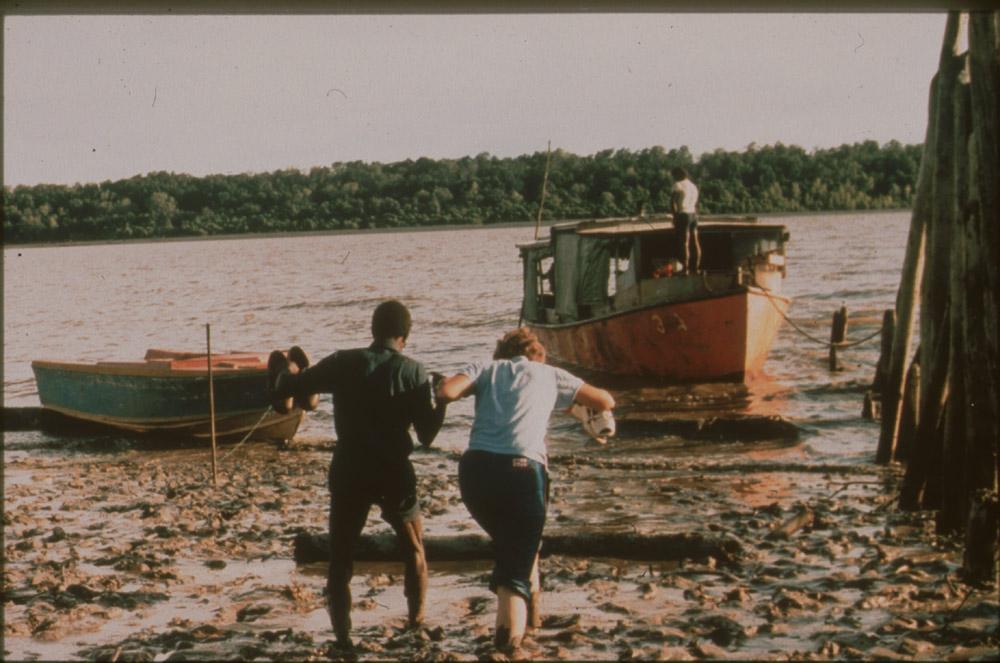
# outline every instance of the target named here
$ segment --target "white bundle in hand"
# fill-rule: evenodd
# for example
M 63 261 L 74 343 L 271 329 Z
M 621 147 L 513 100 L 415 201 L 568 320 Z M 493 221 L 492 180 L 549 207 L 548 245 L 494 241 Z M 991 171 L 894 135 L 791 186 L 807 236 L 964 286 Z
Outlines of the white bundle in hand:
M 598 412 L 580 404 L 573 404 L 569 413 L 581 422 L 586 433 L 601 444 L 606 444 L 608 438 L 614 436 L 616 431 L 615 421 L 611 411 L 607 410 Z

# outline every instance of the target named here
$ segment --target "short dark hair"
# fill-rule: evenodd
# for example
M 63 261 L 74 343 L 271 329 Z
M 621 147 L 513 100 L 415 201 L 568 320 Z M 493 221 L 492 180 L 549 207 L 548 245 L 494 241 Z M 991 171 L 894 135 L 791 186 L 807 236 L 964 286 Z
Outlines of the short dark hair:
M 505 334 L 498 342 L 493 357 L 495 359 L 512 359 L 518 356 L 524 356 L 531 360 L 545 358 L 545 349 L 535 334 L 525 327 L 521 327 Z
M 687 171 L 682 167 L 675 167 L 671 169 L 671 173 L 672 177 L 676 180 L 680 180 L 687 179 L 688 175 Z
M 371 327 L 373 338 L 381 340 L 402 337 L 406 339 L 410 332 L 412 323 L 410 313 L 405 305 L 396 300 L 388 300 L 377 306 L 373 314 Z

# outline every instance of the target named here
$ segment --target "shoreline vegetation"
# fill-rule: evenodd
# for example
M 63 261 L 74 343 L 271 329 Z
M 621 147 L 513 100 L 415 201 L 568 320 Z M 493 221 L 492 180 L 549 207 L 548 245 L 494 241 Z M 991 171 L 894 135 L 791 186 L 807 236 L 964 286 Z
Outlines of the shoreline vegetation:
M 701 189 L 700 211 L 704 214 L 775 215 L 862 211 L 897 211 L 911 208 L 922 146 L 866 142 L 809 152 L 795 145 L 749 146 L 742 153 L 718 150 L 695 157 L 686 149 L 605 150 L 585 157 L 554 149 L 546 182 L 546 152 L 503 159 L 486 153 L 458 159 L 418 159 L 392 163 L 340 162 L 308 170 L 286 169 L 268 173 L 203 176 L 157 172 L 116 181 L 69 185 L 38 184 L 4 187 L 4 245 L 40 245 L 315 234 L 412 229 L 438 230 L 453 227 L 535 225 L 544 188 L 543 225 L 559 220 L 650 215 L 669 212 L 670 168 L 684 166 Z
M 531 229 L 536 225 L 536 221 L 521 221 L 517 222 L 501 222 L 484 225 L 446 225 L 442 224 L 422 226 L 386 227 L 379 227 L 360 229 L 339 229 L 296 231 L 252 232 L 228 234 L 111 239 L 23 242 L 19 243 L 5 242 L 5 246 L 24 248 L 60 247 L 73 246 L 97 246 L 111 244 L 133 244 L 276 238 L 339 236 L 409 232 L 430 232 L 452 230 L 478 230 L 521 227 Z M 860 210 L 828 210 L 826 211 L 778 212 L 746 215 L 759 220 L 776 219 L 787 217 L 820 217 L 850 214 Z M 912 211 L 909 207 L 862 210 L 867 214 L 887 214 Z M 546 228 L 554 224 L 571 220 L 561 219 L 546 219 L 541 222 L 541 227 Z

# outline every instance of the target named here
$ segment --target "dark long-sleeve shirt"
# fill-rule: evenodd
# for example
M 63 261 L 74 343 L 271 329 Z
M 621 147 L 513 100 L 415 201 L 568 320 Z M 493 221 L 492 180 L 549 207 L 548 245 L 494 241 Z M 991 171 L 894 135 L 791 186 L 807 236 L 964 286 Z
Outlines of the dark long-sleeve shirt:
M 298 393 L 331 393 L 333 398 L 334 423 L 338 439 L 336 454 L 361 455 L 392 460 L 407 458 L 414 447 L 409 431 L 412 424 L 422 445 L 429 446 L 437 435 L 443 419 L 444 408 L 435 408 L 432 396 L 432 386 L 427 372 L 422 364 L 404 355 L 394 348 L 390 341 L 375 341 L 368 347 L 335 352 L 296 376 L 292 383 Z

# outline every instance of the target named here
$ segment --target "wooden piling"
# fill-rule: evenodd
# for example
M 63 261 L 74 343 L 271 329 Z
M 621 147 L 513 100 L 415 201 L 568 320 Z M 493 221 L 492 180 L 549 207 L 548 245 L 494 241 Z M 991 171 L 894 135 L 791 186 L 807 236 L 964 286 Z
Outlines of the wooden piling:
M 862 411 L 862 417 L 866 419 L 874 419 L 880 417 L 884 391 L 888 378 L 889 367 L 891 361 L 892 347 L 895 329 L 895 312 L 892 308 L 884 312 L 880 338 L 881 342 L 880 353 L 872 386 L 866 393 L 864 404 Z
M 918 175 L 918 179 L 904 261 L 895 305 L 896 322 L 888 371 L 882 394 L 882 416 L 879 441 L 876 456 L 876 463 L 885 464 L 891 461 L 896 446 L 899 429 L 899 404 L 903 394 L 905 372 L 910 361 L 911 346 L 916 316 L 917 293 L 921 290 L 926 244 L 926 230 L 932 198 L 933 151 L 936 145 L 936 101 L 939 76 L 935 74 L 930 85 L 928 114 L 929 118 Z
M 949 534 L 965 530 L 964 578 L 971 581 L 1000 581 L 998 515 L 1000 472 L 1000 273 L 1000 73 L 1000 12 L 972 12 L 968 18 L 968 53 L 956 53 L 962 14 L 950 11 L 937 75 L 932 83 L 932 104 L 911 233 L 920 217 L 925 220 L 926 259 L 921 274 L 920 348 L 905 391 L 919 381 L 919 398 L 905 398 L 894 414 L 899 440 L 897 457 L 908 462 L 900 497 L 901 509 L 936 509 L 938 533 Z M 898 323 L 893 348 L 893 370 L 900 359 L 896 352 L 905 325 L 897 300 Z M 915 401 L 913 446 L 904 445 L 904 428 L 911 427 L 908 406 Z M 885 451 L 880 438 L 879 459 L 892 458 Z M 883 418 L 883 435 L 891 430 Z M 892 389 L 898 376 L 891 372 Z
M 912 457 L 912 451 L 916 444 L 916 437 L 919 424 L 919 400 L 920 366 L 918 361 L 913 361 L 907 373 L 900 409 L 899 427 L 896 446 L 890 459 L 901 462 L 906 462 Z
M 928 135 L 922 158 L 914 214 L 914 226 L 922 219 L 926 255 L 920 279 L 920 324 L 921 346 L 919 360 L 921 367 L 919 410 L 920 426 L 901 491 L 900 503 L 903 508 L 936 508 L 940 494 L 940 483 L 934 475 L 940 466 L 942 415 L 946 394 L 948 335 L 945 323 L 947 310 L 948 278 L 947 230 L 950 219 L 948 201 L 952 201 L 953 143 L 954 123 L 952 100 L 962 61 L 955 53 L 961 16 L 955 11 L 948 15 L 937 75 L 932 80 Z M 898 406 L 902 380 L 894 391 L 893 427 L 884 426 L 877 461 L 888 462 L 892 457 L 898 438 L 900 410 Z M 895 355 L 896 346 L 894 342 L 894 363 L 901 359 Z M 900 335 L 901 324 L 897 329 L 897 341 Z
M 938 532 L 959 533 L 967 523 L 970 504 L 967 499 L 957 499 L 948 493 L 964 491 L 966 465 L 965 458 L 969 444 L 966 433 L 967 396 L 964 375 L 967 369 L 967 322 L 970 312 L 967 305 L 966 288 L 968 231 L 970 227 L 969 206 L 963 203 L 971 199 L 969 186 L 971 123 L 970 111 L 971 101 L 967 74 L 968 56 L 963 59 L 963 69 L 956 82 L 953 103 L 954 108 L 953 175 L 952 225 L 949 229 L 949 277 L 947 283 L 948 306 L 945 323 L 948 327 L 948 340 L 946 387 L 948 398 L 943 415 L 942 460 L 940 472 L 942 497 L 937 517 Z
M 1000 477 L 1000 430 L 1000 336 L 998 319 L 1000 310 L 1000 281 L 998 277 L 1000 259 L 1000 147 L 1000 12 L 972 12 L 969 17 L 969 51 L 970 109 L 972 134 L 969 182 L 971 192 L 965 208 L 969 215 L 966 245 L 966 272 L 963 276 L 969 314 L 964 323 L 967 362 L 965 373 L 965 423 L 967 448 L 965 454 L 964 493 L 948 491 L 947 498 L 970 503 L 969 523 L 966 527 L 966 549 L 965 572 L 972 578 L 989 578 L 988 565 L 993 567 L 996 584 L 1000 587 L 1000 566 L 995 562 L 1000 542 L 997 531 L 976 536 L 973 515 L 985 500 L 993 500 L 993 512 L 985 521 L 997 524 L 996 502 Z
M 845 342 L 847 330 L 848 318 L 846 306 L 842 306 L 839 310 L 834 312 L 832 319 L 830 343 L 829 356 L 829 371 L 835 371 L 840 370 L 837 355 L 837 347 Z
M 876 393 L 881 395 L 884 390 L 890 366 L 893 341 L 895 333 L 896 315 L 894 309 L 889 309 L 884 312 L 880 338 L 881 342 L 879 359 L 876 369 L 876 373 L 873 383 L 873 389 Z

